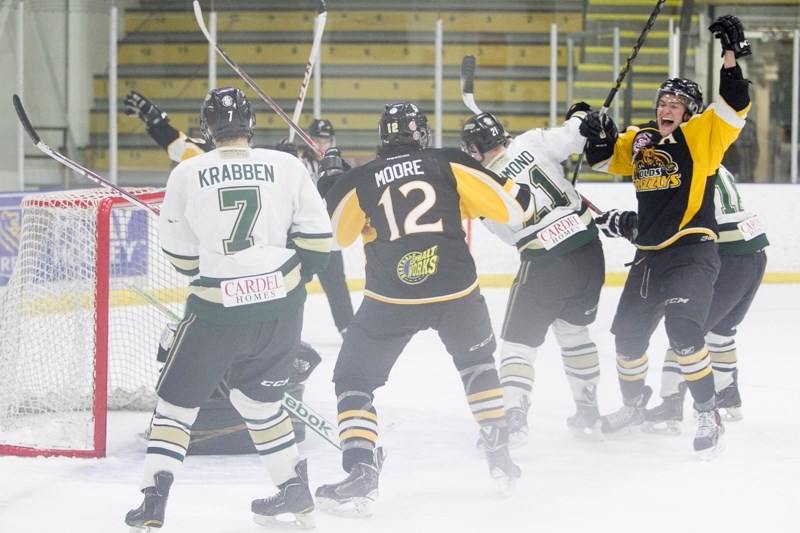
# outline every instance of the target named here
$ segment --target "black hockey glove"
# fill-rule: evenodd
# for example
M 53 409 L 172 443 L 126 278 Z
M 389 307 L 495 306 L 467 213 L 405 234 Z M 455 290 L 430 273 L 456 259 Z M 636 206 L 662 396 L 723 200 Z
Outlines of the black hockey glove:
M 592 111 L 591 107 L 588 103 L 581 101 L 575 103 L 570 107 L 565 116 L 565 121 L 568 120 L 577 114 L 578 118 L 584 118 L 588 113 Z
M 633 211 L 621 211 L 613 209 L 603 213 L 594 220 L 597 225 L 607 237 L 613 238 L 624 237 L 633 243 L 638 233 L 637 229 L 638 217 L 637 213 Z
M 708 29 L 713 33 L 715 38 L 719 39 L 721 44 L 723 55 L 725 51 L 729 50 L 733 51 L 736 59 L 747 56 L 752 55 L 750 43 L 745 38 L 743 27 L 740 21 L 736 16 L 730 15 L 723 15 L 716 20 Z
M 152 101 L 135 91 L 131 91 L 126 97 L 124 102 L 125 106 L 125 114 L 131 116 L 138 116 L 146 125 L 148 129 L 162 122 L 170 122 L 166 113 L 161 111 Z
M 332 147 L 327 149 L 323 157 L 320 162 L 317 178 L 317 188 L 320 195 L 324 197 L 328 191 L 333 185 L 340 175 L 344 173 L 344 163 L 342 159 L 340 150 L 336 147 Z
M 275 150 L 285 152 L 298 157 L 298 149 L 297 145 L 288 141 L 288 139 L 283 139 L 275 145 Z
M 606 114 L 596 110 L 588 113 L 583 119 L 579 130 L 582 135 L 591 141 L 604 141 L 611 145 L 616 142 L 618 135 L 617 128 L 612 119 Z

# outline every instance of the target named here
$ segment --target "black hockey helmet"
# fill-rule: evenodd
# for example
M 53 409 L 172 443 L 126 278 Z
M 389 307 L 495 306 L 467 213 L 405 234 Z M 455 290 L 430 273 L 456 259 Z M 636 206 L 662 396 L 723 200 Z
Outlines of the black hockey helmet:
M 237 137 L 247 137 L 249 141 L 253 135 L 253 129 L 255 125 L 255 115 L 248 100 L 240 89 L 231 87 L 210 90 L 201 106 L 200 119 L 201 131 L 206 138 L 215 141 L 222 139 Z
M 702 112 L 704 108 L 702 92 L 698 84 L 691 80 L 680 78 L 671 78 L 662 83 L 656 94 L 654 102 L 654 109 L 658 106 L 659 101 L 663 95 L 671 94 L 683 98 L 686 106 L 687 113 L 691 116 L 696 114 Z
M 317 138 L 331 138 L 335 136 L 335 131 L 330 121 L 323 119 L 314 119 L 309 127 L 309 136 Z
M 383 148 L 392 145 L 404 145 L 415 146 L 421 149 L 426 149 L 430 142 L 431 132 L 426 115 L 415 105 L 409 102 L 386 104 L 378 124 L 378 130 Z
M 470 154 L 473 146 L 482 154 L 500 145 L 504 146 L 508 146 L 508 137 L 503 127 L 499 122 L 494 115 L 485 112 L 474 116 L 467 120 L 462 127 L 461 136 L 461 150 Z

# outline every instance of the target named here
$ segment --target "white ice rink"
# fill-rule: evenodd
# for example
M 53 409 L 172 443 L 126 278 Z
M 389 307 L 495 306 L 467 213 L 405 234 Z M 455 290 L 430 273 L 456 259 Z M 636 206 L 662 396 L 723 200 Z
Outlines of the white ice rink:
M 539 353 L 528 444 L 513 454 L 524 472 L 515 494 L 503 500 L 475 448 L 478 428 L 469 413 L 459 379 L 437 337 L 430 330 L 415 338 L 401 357 L 387 386 L 377 391 L 375 404 L 382 422 L 392 426 L 379 437 L 388 454 L 381 480 L 381 492 L 371 519 L 356 520 L 315 513 L 318 533 L 484 533 L 488 532 L 583 533 L 590 531 L 624 533 L 729 533 L 759 531 L 778 533 L 799 532 L 795 507 L 800 501 L 800 438 L 798 356 L 791 332 L 800 326 L 800 285 L 763 285 L 738 336 L 744 421 L 727 424 L 726 449 L 715 461 L 701 462 L 692 457 L 693 422 L 689 397 L 681 437 L 638 434 L 592 443 L 574 440 L 564 421 L 575 409 L 552 334 Z M 111 414 L 108 457 L 100 460 L 0 457 L 0 528 L 1 532 L 127 531 L 123 518 L 127 510 L 140 504 L 138 488 L 145 447 L 134 435 L 148 423 L 149 413 Z M 164 533 L 238 533 L 266 531 L 251 521 L 250 501 L 273 491 L 266 473 L 256 456 L 189 456 L 172 489 Z M 304 338 L 320 350 L 325 361 L 310 378 L 305 401 L 333 420 L 336 405 L 330 378 L 339 343 L 324 296 L 315 293 L 307 306 Z M 605 413 L 620 405 L 610 325 L 620 288 L 604 289 L 598 321 L 590 328 L 601 353 L 600 409 Z M 312 487 L 342 479 L 339 451 L 311 432 L 300 449 L 308 458 Z M 658 395 L 659 373 L 666 342 L 661 326 L 651 342 L 649 383 Z M 507 290 L 485 289 L 497 333 L 503 314 Z

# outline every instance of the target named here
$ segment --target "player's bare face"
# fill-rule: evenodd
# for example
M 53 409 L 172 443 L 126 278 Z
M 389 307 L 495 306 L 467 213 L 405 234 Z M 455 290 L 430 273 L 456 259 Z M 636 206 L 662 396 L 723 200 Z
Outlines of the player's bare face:
M 686 104 L 682 97 L 674 95 L 663 95 L 658 101 L 656 109 L 656 116 L 657 122 L 661 136 L 665 137 L 669 135 L 684 121 L 684 117 L 686 113 Z

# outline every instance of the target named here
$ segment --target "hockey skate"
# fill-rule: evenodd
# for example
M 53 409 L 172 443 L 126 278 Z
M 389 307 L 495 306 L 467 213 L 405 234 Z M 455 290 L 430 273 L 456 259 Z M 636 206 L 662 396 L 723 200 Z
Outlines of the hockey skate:
M 530 406 L 530 401 L 527 396 L 523 396 L 520 400 L 520 407 L 505 408 L 505 418 L 508 426 L 508 447 L 512 450 L 520 448 L 526 444 L 529 431 L 527 421 L 527 417 Z M 482 454 L 486 452 L 485 442 L 483 438 L 478 438 L 476 445 L 478 452 Z
M 290 529 L 311 529 L 315 527 L 315 523 L 311 514 L 314 508 L 314 501 L 309 489 L 307 471 L 307 460 L 303 459 L 296 464 L 295 469 L 297 476 L 278 485 L 279 493 L 264 499 L 252 500 L 251 509 L 255 523 L 269 527 L 280 527 Z
M 507 409 L 505 414 L 508 425 L 508 445 L 509 449 L 516 449 L 525 445 L 529 431 L 527 420 L 528 412 L 530 408 L 530 401 L 527 396 L 523 396 L 520 401 L 520 407 L 512 407 Z
M 143 531 L 151 531 L 155 529 L 159 529 L 163 526 L 166 506 L 170 488 L 174 480 L 173 474 L 165 471 L 159 471 L 154 476 L 155 486 L 143 488 L 144 499 L 143 503 L 139 507 L 128 512 L 125 519 L 126 524 L 130 527 L 131 533 L 140 533 Z
M 512 460 L 509 453 L 508 434 L 508 429 L 504 427 L 494 426 L 481 427 L 480 434 L 488 464 L 491 477 L 496 480 L 499 488 L 502 495 L 506 496 L 512 492 L 516 484 L 516 480 L 521 477 L 521 470 Z
M 723 437 L 725 430 L 721 418 L 716 408 L 711 410 L 700 412 L 698 416 L 698 427 L 693 444 L 694 449 L 699 459 L 708 461 L 717 456 L 722 450 L 724 446 L 724 441 Z
M 733 422 L 742 420 L 743 416 L 741 410 L 742 404 L 738 388 L 738 370 L 734 370 L 732 383 L 720 391 L 716 393 L 716 407 L 721 410 L 720 415 L 723 420 Z
M 585 399 L 581 400 L 576 400 L 576 405 L 577 409 L 575 414 L 567 418 L 567 425 L 573 433 L 576 438 L 592 441 L 603 441 L 603 434 L 601 428 L 601 421 L 597 404 L 596 393 L 596 387 L 592 385 L 583 388 L 582 393 Z
M 632 433 L 639 429 L 645 418 L 645 409 L 648 401 L 652 393 L 652 389 L 648 386 L 645 386 L 642 394 L 632 402 L 624 405 L 617 411 L 601 417 L 601 428 L 604 435 L 615 434 L 620 435 Z
M 649 433 L 676 436 L 681 434 L 681 423 L 683 419 L 683 407 L 687 386 L 685 382 L 679 383 L 678 392 L 663 398 L 662 403 L 651 409 L 645 409 L 645 419 L 641 427 L 642 431 Z
M 355 463 L 347 477 L 338 483 L 323 485 L 317 488 L 315 495 L 316 503 L 322 511 L 341 516 L 353 518 L 366 518 L 372 515 L 371 504 L 378 498 L 378 487 L 379 477 L 385 457 L 384 449 L 380 447 L 375 450 L 374 464 Z

